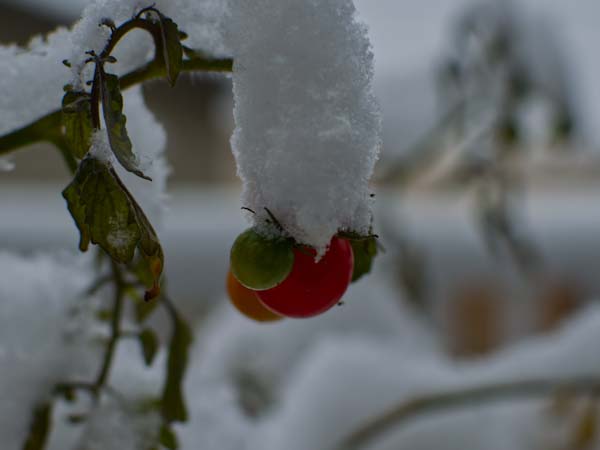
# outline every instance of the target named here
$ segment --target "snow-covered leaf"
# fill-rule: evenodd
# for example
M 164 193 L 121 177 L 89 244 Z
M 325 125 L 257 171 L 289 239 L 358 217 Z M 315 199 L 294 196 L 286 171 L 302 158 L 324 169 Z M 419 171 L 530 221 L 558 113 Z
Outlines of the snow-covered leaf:
M 72 183 L 63 191 L 63 195 L 67 201 L 69 209 L 81 233 L 80 250 L 85 251 L 91 242 L 100 246 L 118 262 L 126 263 L 132 260 L 141 235 L 134 208 L 113 170 L 106 164 L 94 158 L 86 158 L 82 162 Z
M 138 160 L 136 156 L 133 152 L 132 144 L 127 132 L 126 123 L 126 117 L 123 113 L 123 98 L 120 89 L 119 80 L 118 76 L 105 73 L 101 67 L 98 71 L 100 79 L 100 89 L 102 104 L 103 114 L 107 129 L 110 146 L 114 154 L 122 166 L 128 171 L 142 178 L 150 180 L 138 167 Z
M 147 266 L 152 285 L 146 295 L 147 300 L 155 298 L 160 291 L 158 283 L 163 270 L 164 258 L 159 240 L 153 228 L 142 210 L 120 180 L 110 164 L 89 156 L 82 161 L 73 181 L 63 192 L 63 196 L 67 201 L 68 208 L 81 234 L 80 249 L 85 252 L 91 242 L 100 246 L 115 260 L 122 263 L 128 263 L 132 261 L 137 247 Z

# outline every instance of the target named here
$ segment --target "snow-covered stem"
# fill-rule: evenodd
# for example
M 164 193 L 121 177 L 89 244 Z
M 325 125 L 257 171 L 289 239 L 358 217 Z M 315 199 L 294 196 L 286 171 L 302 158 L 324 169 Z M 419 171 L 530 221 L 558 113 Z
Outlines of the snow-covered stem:
M 56 139 L 62 139 L 61 126 L 62 128 L 61 110 L 58 109 L 38 119 L 34 122 L 0 137 L 0 156 L 9 154 L 23 147 L 39 142 L 47 142 L 56 143 Z M 123 75 L 120 79 L 120 88 L 124 90 L 154 79 L 163 78 L 166 74 L 166 69 L 159 59 L 155 59 L 142 67 Z M 200 72 L 231 73 L 233 64 L 232 58 L 212 58 L 194 57 L 183 61 L 182 72 Z
M 559 380 L 545 379 L 535 379 L 511 382 L 499 383 L 433 393 L 414 398 L 374 418 L 352 433 L 337 446 L 335 450 L 358 450 L 365 447 L 374 440 L 393 428 L 395 430 L 422 415 L 440 412 L 447 409 L 452 409 L 470 406 L 477 404 L 501 401 L 517 398 L 521 399 L 545 397 L 555 394 L 588 395 L 594 397 L 600 397 L 600 379 L 596 376 L 584 376 L 576 378 Z

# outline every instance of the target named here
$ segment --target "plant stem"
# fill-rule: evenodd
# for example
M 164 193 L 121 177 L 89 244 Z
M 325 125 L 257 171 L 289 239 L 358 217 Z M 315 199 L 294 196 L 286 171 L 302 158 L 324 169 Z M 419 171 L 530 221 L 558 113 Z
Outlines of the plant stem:
M 535 398 L 547 396 L 557 393 L 600 396 L 600 377 L 594 376 L 563 380 L 537 379 L 486 385 L 461 389 L 456 389 L 420 396 L 407 401 L 377 417 L 372 419 L 348 436 L 337 446 L 335 450 L 357 450 L 365 447 L 376 438 L 381 436 L 393 427 L 395 430 L 422 415 L 429 413 L 434 413 L 449 409 L 463 407 L 486 402 L 491 402 L 519 398 Z
M 26 126 L 0 137 L 0 157 L 24 146 L 43 141 L 51 141 L 61 126 L 61 111 L 57 110 L 44 116 L 32 123 Z
M 120 269 L 115 262 L 111 261 L 112 265 L 114 279 L 115 291 L 112 316 L 111 321 L 111 335 L 108 343 L 105 352 L 101 368 L 94 384 L 96 399 L 102 387 L 106 384 L 110 371 L 119 338 L 121 337 L 121 320 L 123 312 L 125 288 L 126 287 Z

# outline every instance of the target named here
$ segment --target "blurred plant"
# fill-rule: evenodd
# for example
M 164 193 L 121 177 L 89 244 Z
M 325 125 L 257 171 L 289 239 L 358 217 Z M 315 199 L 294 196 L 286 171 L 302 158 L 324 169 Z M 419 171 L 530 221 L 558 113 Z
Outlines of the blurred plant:
M 488 2 L 469 8 L 457 23 L 453 37 L 451 55 L 438 67 L 437 86 L 441 114 L 436 124 L 405 154 L 385 167 L 379 180 L 381 184 L 399 187 L 402 192 L 419 185 L 424 179 L 446 186 L 469 190 L 473 195 L 473 214 L 488 249 L 496 258 L 508 253 L 528 280 L 535 280 L 542 270 L 542 255 L 530 236 L 526 235 L 519 217 L 519 205 L 527 180 L 523 166 L 540 146 L 547 153 L 570 146 L 576 137 L 577 125 L 565 65 L 549 28 L 534 25 L 505 2 Z M 567 447 L 575 449 L 589 448 L 597 436 L 597 400 L 600 389 L 599 379 L 592 377 L 572 380 L 529 380 L 452 390 L 415 397 L 372 419 L 349 435 L 335 448 L 342 450 L 365 448 L 388 431 L 394 430 L 422 414 L 507 399 L 552 396 L 585 397 L 590 405 L 576 416 Z M 424 249 L 418 251 L 416 261 L 406 256 L 413 254 L 410 235 L 403 228 L 386 220 L 388 240 L 396 241 L 399 265 L 404 267 L 401 278 L 409 298 L 414 298 L 414 280 L 427 279 L 427 268 Z M 546 113 L 541 136 L 531 137 L 528 109 L 541 104 Z M 423 291 L 418 289 L 419 304 L 424 305 Z M 491 333 L 490 329 L 482 324 L 481 333 Z M 570 408 L 560 414 L 574 413 Z
M 477 386 L 462 389 L 458 388 L 414 397 L 382 414 L 375 417 L 340 441 L 334 450 L 356 450 L 364 448 L 393 429 L 397 431 L 400 427 L 425 414 L 437 413 L 450 410 L 510 399 L 533 399 L 550 396 L 587 398 L 592 400 L 589 407 L 585 410 L 576 423 L 571 444 L 577 445 L 569 448 L 580 449 L 595 439 L 596 427 L 595 419 L 597 414 L 595 401 L 600 393 L 600 381 L 594 377 L 582 377 L 569 380 L 535 379 Z
M 474 216 L 488 249 L 498 258 L 508 253 L 528 278 L 535 277 L 541 271 L 542 261 L 540 251 L 525 230 L 519 216 L 519 204 L 527 181 L 524 165 L 540 147 L 550 152 L 574 141 L 577 128 L 567 74 L 562 56 L 550 30 L 544 23 L 535 23 L 505 2 L 488 2 L 469 8 L 457 22 L 451 41 L 450 55 L 440 64 L 437 80 L 439 102 L 442 113 L 436 124 L 409 150 L 399 159 L 388 163 L 379 180 L 383 185 L 392 185 L 405 189 L 411 188 L 424 180 L 467 190 L 473 193 Z M 542 137 L 532 135 L 528 111 L 537 105 L 543 105 L 545 112 Z M 407 264 L 403 259 L 404 251 L 400 251 L 400 264 Z

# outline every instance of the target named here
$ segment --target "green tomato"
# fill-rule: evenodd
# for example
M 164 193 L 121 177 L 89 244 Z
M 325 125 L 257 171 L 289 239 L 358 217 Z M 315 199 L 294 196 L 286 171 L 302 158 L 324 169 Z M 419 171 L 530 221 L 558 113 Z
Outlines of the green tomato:
M 278 238 L 273 239 L 263 236 L 252 229 L 248 229 L 238 236 L 232 247 L 230 256 L 231 272 L 240 283 L 247 288 L 257 291 L 270 289 L 278 285 L 287 278 L 291 271 L 294 263 L 294 255 L 292 241 L 288 239 Z
M 363 276 L 371 271 L 373 260 L 377 253 L 377 244 L 375 236 L 366 239 L 350 240 L 354 256 L 354 269 L 352 277 L 352 282 L 355 282 Z

